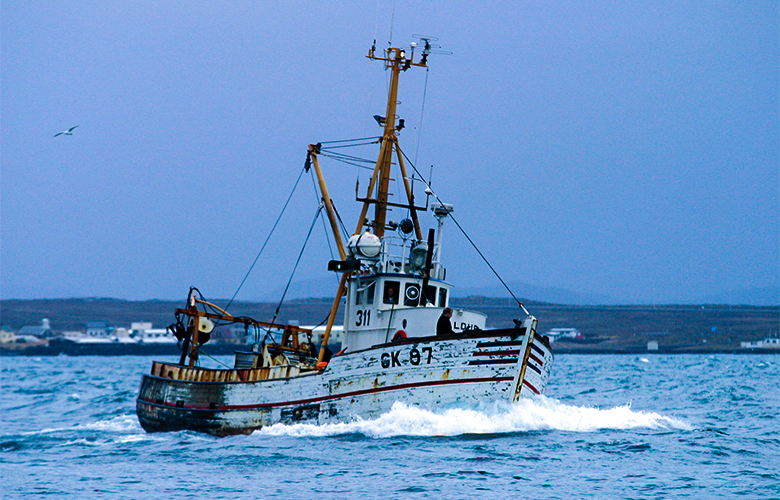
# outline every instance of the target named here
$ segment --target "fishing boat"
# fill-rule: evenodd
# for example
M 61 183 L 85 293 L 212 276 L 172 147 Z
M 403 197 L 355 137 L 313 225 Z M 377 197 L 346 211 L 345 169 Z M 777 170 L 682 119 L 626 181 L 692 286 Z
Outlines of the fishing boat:
M 150 372 L 143 375 L 136 406 L 139 422 L 147 432 L 191 430 L 222 436 L 247 433 L 274 424 L 341 422 L 380 416 L 398 402 L 435 411 L 501 400 L 515 403 L 522 397 L 543 394 L 554 362 L 548 338 L 537 333 L 537 320 L 517 299 L 519 319 L 501 329 L 487 329 L 485 313 L 450 307 L 453 285 L 446 280 L 446 270 L 441 261 L 445 221 L 453 218 L 454 207 L 440 200 L 418 174 L 409 175 L 397 135 L 404 125 L 396 113 L 399 76 L 411 68 L 426 68 L 432 39 L 422 38 L 416 61 L 414 42 L 410 51 L 391 46 L 379 54 L 374 44 L 366 57 L 383 63 L 389 75 L 386 115 L 374 117 L 383 128 L 383 135 L 377 138 L 379 152 L 365 196 L 355 195 L 362 207 L 354 233 L 344 237 L 318 161 L 325 148 L 322 143 L 309 145 L 304 168 L 314 170 L 340 259 L 328 261 L 328 269 L 341 275 L 319 348 L 312 342 L 312 330 L 295 325 L 260 321 L 244 316 L 235 316 L 204 298 L 197 289 L 191 288 L 185 307 L 176 310 L 176 323 L 169 328 L 181 343 L 182 352 L 178 362 L 154 362 Z M 240 324 L 248 331 L 265 331 L 264 340 L 235 353 L 234 366 L 217 369 L 198 367 L 198 353 L 215 325 Z M 341 350 L 333 355 L 327 347 L 343 299 L 344 305 Z M 403 181 L 404 199 L 391 201 L 388 187 L 393 174 Z M 426 190 L 426 206 L 416 205 L 413 182 Z M 388 220 L 388 211 L 396 208 L 409 215 L 399 221 Z M 429 211 L 435 223 L 424 235 L 422 216 Z M 373 206 L 373 219 L 367 218 Z

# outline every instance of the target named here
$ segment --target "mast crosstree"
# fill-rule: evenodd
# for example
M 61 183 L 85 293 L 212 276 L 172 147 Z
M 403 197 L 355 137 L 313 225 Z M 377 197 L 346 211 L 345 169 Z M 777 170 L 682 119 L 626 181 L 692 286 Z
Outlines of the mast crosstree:
M 361 200 L 364 204 L 356 232 L 361 231 L 370 204 L 374 204 L 374 222 L 370 223 L 376 236 L 383 237 L 385 230 L 391 228 L 387 223 L 387 206 L 397 206 L 388 201 L 390 176 L 394 153 L 397 159 L 406 194 L 407 204 L 397 205 L 409 209 L 417 239 L 422 240 L 422 234 L 417 215 L 418 208 L 414 204 L 414 198 L 408 178 L 402 152 L 399 146 L 396 133 L 405 127 L 402 119 L 397 121 L 398 87 L 400 73 L 414 66 L 427 68 L 427 56 L 431 45 L 426 41 L 426 47 L 419 62 L 414 62 L 414 44 L 408 58 L 405 49 L 394 47 L 386 49 L 383 57 L 377 56 L 375 44 L 366 56 L 370 59 L 384 62 L 386 69 L 390 70 L 390 76 L 386 112 L 384 117 L 379 116 L 375 117 L 384 128 L 382 139 L 382 145 L 372 179 L 369 185 L 367 197 Z M 374 187 L 376 183 L 376 198 L 371 198 Z
M 414 66 L 427 68 L 427 58 L 431 51 L 430 39 L 420 37 L 425 43 L 419 63 L 414 61 L 414 43 L 408 57 L 405 49 L 394 47 L 385 48 L 383 57 L 377 55 L 375 42 L 369 51 L 367 58 L 383 62 L 391 74 L 385 116 L 374 116 L 378 123 L 384 127 L 380 151 L 367 191 L 366 198 L 358 198 L 363 204 L 354 234 L 360 234 L 365 226 L 372 227 L 375 236 L 382 239 L 386 229 L 394 229 L 394 225 L 389 225 L 387 219 L 388 206 L 394 206 L 408 209 L 413 223 L 415 235 L 418 241 L 422 241 L 423 237 L 418 218 L 417 211 L 426 208 L 415 206 L 413 193 L 407 174 L 402 152 L 399 145 L 396 133 L 404 128 L 403 118 L 397 121 L 398 87 L 400 74 Z M 327 213 L 330 220 L 341 258 L 345 260 L 345 252 L 336 224 L 336 215 L 333 209 L 318 162 L 319 145 L 309 144 L 307 163 L 311 159 L 319 180 Z M 346 292 L 346 283 L 351 272 L 343 272 L 323 337 L 318 359 L 322 361 L 325 350 L 341 299 Z M 392 203 L 388 199 L 394 153 L 402 176 L 407 204 Z M 370 222 L 366 219 L 369 207 L 374 204 L 374 220 Z

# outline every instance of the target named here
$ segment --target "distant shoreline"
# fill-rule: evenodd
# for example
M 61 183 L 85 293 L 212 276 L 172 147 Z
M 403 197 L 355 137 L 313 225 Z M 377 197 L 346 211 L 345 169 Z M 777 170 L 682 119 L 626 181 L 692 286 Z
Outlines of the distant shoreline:
M 181 353 L 176 345 L 167 344 L 163 345 L 143 344 L 139 345 L 117 344 L 61 344 L 53 346 L 32 346 L 25 349 L 14 349 L 0 348 L 0 357 L 9 357 L 13 356 L 28 357 L 81 356 L 162 356 L 178 358 Z M 638 355 L 674 355 L 697 354 L 703 355 L 716 354 L 780 354 L 780 349 L 729 349 L 715 348 L 707 350 L 703 348 L 695 349 L 688 348 L 649 350 L 633 349 L 574 349 L 567 347 L 557 347 L 554 342 L 552 346 L 555 355 L 619 355 L 623 354 Z M 206 346 L 204 356 L 209 355 L 213 356 L 232 355 L 237 351 L 249 351 L 252 346 L 243 344 L 214 344 Z M 331 344 L 329 348 L 335 352 L 339 347 Z
M 741 342 L 753 342 L 780 336 L 780 307 L 719 305 L 677 306 L 573 306 L 526 302 L 526 306 L 538 319 L 537 333 L 543 334 L 555 328 L 575 328 L 585 336 L 582 342 L 559 340 L 552 345 L 554 352 L 561 354 L 697 354 L 720 353 L 740 354 L 771 353 L 776 351 L 742 348 Z M 99 321 L 117 327 L 126 327 L 137 321 L 151 322 L 159 329 L 174 321 L 173 312 L 181 303 L 158 301 L 133 302 L 110 299 L 68 299 L 64 300 L 18 301 L 0 300 L 0 314 L 3 325 L 15 329 L 28 325 L 41 324 L 42 318 L 48 318 L 54 332 L 83 331 L 88 322 Z M 8 346 L 0 345 L 0 356 L 17 355 L 52 356 L 61 353 L 71 355 L 160 355 L 179 356 L 176 345 L 112 344 L 76 344 L 57 350 L 40 346 L 24 352 L 8 352 Z M 513 324 L 513 319 L 521 318 L 524 313 L 513 300 L 474 296 L 466 298 L 453 299 L 452 308 L 480 311 L 488 315 L 487 328 L 499 328 Z M 286 301 L 276 317 L 278 323 L 294 322 L 301 325 L 319 325 L 328 316 L 333 302 L 323 299 Z M 270 320 L 276 315 L 278 304 L 235 302 L 231 308 L 232 314 Z M 236 349 L 249 349 L 245 345 L 208 343 L 204 348 L 208 352 L 231 354 Z M 342 307 L 335 324 L 343 324 Z M 647 350 L 651 344 L 657 345 L 658 350 Z

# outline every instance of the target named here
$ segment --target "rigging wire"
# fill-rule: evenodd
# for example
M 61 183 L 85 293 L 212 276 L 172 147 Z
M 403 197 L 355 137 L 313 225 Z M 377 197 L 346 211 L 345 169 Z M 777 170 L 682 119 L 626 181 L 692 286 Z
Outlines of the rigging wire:
M 331 150 L 335 149 L 348 147 L 361 146 L 375 144 L 380 143 L 378 138 L 375 140 L 368 140 L 364 142 L 348 144 L 345 144 L 337 146 L 326 146 L 321 148 L 321 150 Z
M 334 155 L 323 153 L 321 153 L 321 156 L 327 157 L 337 161 L 351 165 L 362 169 L 374 171 L 374 167 L 369 165 L 367 161 L 363 160 L 350 160 L 338 155 Z M 355 161 L 360 161 L 365 164 L 354 163 Z
M 371 137 L 367 137 L 351 139 L 338 140 L 326 141 L 320 141 L 319 144 L 330 144 L 337 143 L 352 142 L 370 140 L 377 140 L 381 138 L 381 136 L 375 136 Z
M 331 151 L 326 149 L 327 153 L 319 153 L 322 155 L 327 156 L 334 159 L 339 159 L 348 160 L 370 164 L 374 164 L 376 161 L 356 156 L 348 155 L 343 153 L 337 152 L 329 152 Z
M 370 166 L 357 164 L 352 162 L 328 155 L 321 155 L 327 157 L 328 157 L 337 161 L 356 167 L 360 169 L 373 171 L 374 168 Z
M 389 46 L 392 45 L 393 31 L 394 20 L 396 7 L 396 1 L 394 0 L 393 4 L 392 17 L 391 16 L 390 30 L 388 44 Z
M 350 234 L 347 230 L 339 213 L 335 205 L 331 199 L 331 201 L 332 207 L 339 223 L 345 241 L 348 241 L 349 239 Z
M 375 42 L 377 37 L 380 13 L 380 0 L 377 0 L 376 3 L 375 20 L 374 41 Z
M 305 170 L 305 166 L 301 171 L 278 217 L 261 248 L 246 274 L 225 308 L 226 312 L 245 283 L 249 275 L 252 271 L 260 256 L 264 250 L 283 215 L 299 183 L 303 173 Z
M 422 129 L 424 112 L 427 94 L 428 78 L 430 69 L 426 68 L 426 74 L 424 88 L 421 110 L 420 121 L 419 120 L 417 139 L 416 143 L 415 152 L 414 162 L 417 162 L 419 148 Z
M 451 212 L 448 215 L 459 229 L 489 268 L 511 296 L 528 315 L 528 312 L 523 305 L 523 304 L 516 296 L 478 247 L 458 222 Z M 425 183 L 424 177 L 403 151 L 398 148 L 398 149 L 411 165 L 413 169 Z M 432 194 L 441 205 L 445 204 L 431 189 Z
M 274 323 L 277 317 L 281 307 L 284 301 L 295 273 L 300 262 L 305 249 L 317 220 L 321 213 L 324 206 L 324 204 L 320 203 L 309 229 L 305 240 L 291 274 L 275 312 L 273 318 L 270 323 Z
M 331 206 L 336 216 L 342 232 L 342 236 L 346 242 L 349 235 L 337 209 L 333 200 L 331 199 Z M 322 218 L 323 227 L 325 232 L 325 237 L 332 260 L 336 259 L 335 258 L 332 246 L 330 240 L 328 230 L 326 225 L 325 218 Z M 324 197 L 320 195 L 314 176 L 313 171 L 311 175 L 314 190 L 318 203 L 322 200 L 324 201 Z M 327 154 L 322 156 L 328 156 Z M 340 282 L 340 279 L 336 280 Z
M 325 239 L 328 246 L 331 259 L 334 259 L 333 251 L 330 240 L 328 234 L 327 226 L 326 225 L 325 218 L 321 218 L 325 235 Z M 310 168 L 310 172 L 313 188 L 318 205 L 323 197 L 319 193 L 316 182 L 314 178 L 314 172 Z
M 199 356 L 201 354 L 211 359 L 217 363 L 227 368 L 227 369 L 231 369 L 234 367 L 228 366 L 230 365 L 224 363 L 217 359 L 213 356 L 209 354 L 200 347 L 198 349 Z
M 330 312 L 328 312 L 328 313 L 322 321 L 312 329 L 312 330 L 319 327 L 323 325 L 327 322 L 330 317 Z

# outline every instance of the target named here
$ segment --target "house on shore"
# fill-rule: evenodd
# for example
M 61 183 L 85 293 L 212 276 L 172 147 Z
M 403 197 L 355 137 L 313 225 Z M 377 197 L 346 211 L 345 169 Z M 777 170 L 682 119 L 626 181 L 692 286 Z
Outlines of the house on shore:
M 780 338 L 765 338 L 765 339 L 756 341 L 748 342 L 741 342 L 741 348 L 746 349 L 780 349 Z

